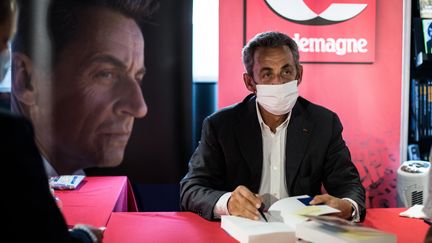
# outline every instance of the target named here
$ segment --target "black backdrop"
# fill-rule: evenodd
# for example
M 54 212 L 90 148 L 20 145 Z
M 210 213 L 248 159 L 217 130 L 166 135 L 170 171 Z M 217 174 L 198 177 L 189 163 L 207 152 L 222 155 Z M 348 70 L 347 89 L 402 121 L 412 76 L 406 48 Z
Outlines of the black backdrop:
M 115 168 L 99 169 L 89 169 L 85 171 L 89 175 L 126 175 L 132 183 L 140 211 L 174 211 L 179 209 L 179 181 L 186 173 L 188 160 L 192 152 L 192 123 L 191 119 L 192 91 L 192 0 L 160 0 L 159 10 L 154 14 L 152 22 L 142 26 L 145 40 L 145 61 L 147 72 L 144 79 L 143 92 L 144 98 L 148 106 L 148 112 L 146 117 L 135 120 L 134 129 L 126 150 L 124 160 L 121 165 Z

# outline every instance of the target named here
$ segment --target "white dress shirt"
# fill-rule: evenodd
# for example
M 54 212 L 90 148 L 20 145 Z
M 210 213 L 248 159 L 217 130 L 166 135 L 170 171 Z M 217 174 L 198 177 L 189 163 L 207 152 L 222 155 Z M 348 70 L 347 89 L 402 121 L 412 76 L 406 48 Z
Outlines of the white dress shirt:
M 261 181 L 259 193 L 263 198 L 263 202 L 267 208 L 279 199 L 288 197 L 287 186 L 286 188 L 285 165 L 285 159 L 287 128 L 291 115 L 291 111 L 288 115 L 287 119 L 277 127 L 274 133 L 271 131 L 270 127 L 265 124 L 259 111 L 258 105 L 256 105 L 258 119 L 261 129 L 263 145 L 263 160 Z
M 48 177 L 48 178 L 56 176 L 59 176 L 59 174 L 55 169 L 47 160 L 43 155 L 42 157 L 44 166 L 46 173 Z M 78 170 L 71 174 L 74 175 L 85 175 L 85 172 L 82 170 Z

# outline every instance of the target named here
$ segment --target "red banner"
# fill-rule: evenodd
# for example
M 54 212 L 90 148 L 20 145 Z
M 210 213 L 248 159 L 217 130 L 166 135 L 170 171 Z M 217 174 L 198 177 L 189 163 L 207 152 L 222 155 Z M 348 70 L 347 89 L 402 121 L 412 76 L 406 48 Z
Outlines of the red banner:
M 301 61 L 303 66 L 303 80 L 299 87 L 300 95 L 315 103 L 325 106 L 338 114 L 344 126 L 343 136 L 351 152 L 352 158 L 359 171 L 362 182 L 367 191 L 367 205 L 371 207 L 396 207 L 396 171 L 400 164 L 399 146 L 400 141 L 402 59 L 402 18 L 403 2 L 391 0 L 285 0 L 273 1 L 290 6 L 297 3 L 294 14 L 310 11 L 308 16 L 301 18 L 286 10 L 271 5 L 269 0 L 220 0 L 220 47 L 218 91 L 219 107 L 224 107 L 242 100 L 248 92 L 244 85 L 242 78 L 244 68 L 241 62 L 241 50 L 245 42 L 259 32 L 266 31 L 281 31 L 298 40 Z M 333 17 L 334 4 L 347 4 L 348 8 L 356 6 L 359 12 L 354 16 L 354 12 L 343 11 L 347 16 Z M 326 52 L 316 52 L 315 44 L 323 39 Z M 346 45 L 345 52 L 342 47 L 337 55 L 337 45 Z M 349 48 L 346 39 L 353 39 Z M 309 51 L 314 42 L 314 52 Z M 332 50 L 333 41 L 328 38 L 334 39 L 335 46 Z
M 373 62 L 375 57 L 375 23 L 376 7 L 375 0 L 351 1 L 313 1 L 293 0 L 289 1 L 285 0 L 267 0 L 263 1 L 246 1 L 246 20 L 245 27 L 247 35 L 247 40 L 260 32 L 269 30 L 269 28 L 284 32 L 290 36 L 297 42 L 299 49 L 302 62 Z

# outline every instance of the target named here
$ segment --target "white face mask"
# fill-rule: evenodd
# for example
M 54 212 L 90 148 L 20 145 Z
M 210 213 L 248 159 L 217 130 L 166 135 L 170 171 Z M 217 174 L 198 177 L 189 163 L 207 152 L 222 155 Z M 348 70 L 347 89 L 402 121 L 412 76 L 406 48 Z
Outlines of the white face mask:
M 294 106 L 298 97 L 298 90 L 297 86 L 298 80 L 294 80 L 283 84 L 273 85 L 256 85 L 256 99 L 259 104 L 267 111 L 275 115 L 282 115 L 286 114 L 290 112 Z

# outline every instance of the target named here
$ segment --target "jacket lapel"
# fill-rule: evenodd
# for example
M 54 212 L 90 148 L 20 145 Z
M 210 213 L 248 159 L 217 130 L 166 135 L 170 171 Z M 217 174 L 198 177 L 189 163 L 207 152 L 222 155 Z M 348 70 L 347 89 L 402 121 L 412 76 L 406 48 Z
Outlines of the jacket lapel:
M 287 188 L 289 195 L 293 196 L 290 191 L 293 181 L 297 174 L 305 153 L 312 131 L 313 127 L 313 123 L 307 119 L 307 112 L 298 100 L 297 103 L 292 112 L 293 112 L 291 117 L 289 123 L 287 130 L 286 143 L 286 178 Z
M 251 179 L 252 184 L 250 189 L 254 192 L 258 192 L 260 184 L 262 169 L 262 161 L 263 157 L 262 146 L 262 142 L 261 129 L 259 125 L 257 115 L 256 113 L 255 98 L 249 98 L 246 105 L 247 109 L 245 113 L 240 115 L 238 126 L 235 130 L 235 134 L 236 138 L 239 143 L 240 151 L 242 156 L 246 160 L 250 170 L 252 178 Z

